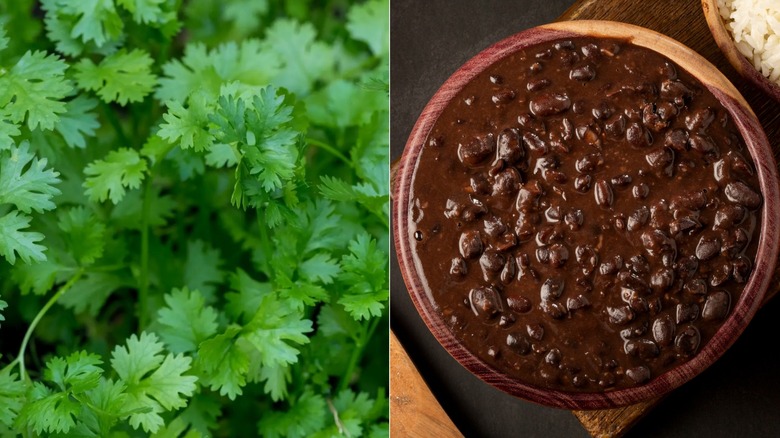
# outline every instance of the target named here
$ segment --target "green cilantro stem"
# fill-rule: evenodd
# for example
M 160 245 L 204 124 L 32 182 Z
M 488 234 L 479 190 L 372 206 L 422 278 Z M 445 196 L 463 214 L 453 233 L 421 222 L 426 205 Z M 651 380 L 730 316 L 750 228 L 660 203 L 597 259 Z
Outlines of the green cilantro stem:
M 354 168 L 354 165 L 351 160 L 338 150 L 334 147 L 326 143 L 316 139 L 312 138 L 306 138 L 306 142 L 317 147 L 322 150 L 326 151 L 346 164 L 352 168 Z
M 352 352 L 347 368 L 344 374 L 341 378 L 337 389 L 337 393 L 346 389 L 350 382 L 353 373 L 363 355 L 366 346 L 377 328 L 382 317 L 374 317 L 367 326 L 363 325 L 363 329 L 358 337 L 355 339 L 356 343 L 355 347 Z
M 138 310 L 139 326 L 139 333 L 144 330 L 147 324 L 148 296 L 149 292 L 149 224 L 148 217 L 151 200 L 151 192 L 152 176 L 150 172 L 144 185 L 144 189 L 142 209 L 141 240 L 141 266 L 139 284 L 139 306 Z
M 48 301 L 41 309 L 35 317 L 28 328 L 23 339 L 17 358 L 19 366 L 20 376 L 21 381 L 27 378 L 24 358 L 27 346 L 34 330 L 40 321 L 47 312 L 57 301 L 63 295 L 81 278 L 84 273 L 84 269 L 79 269 L 74 276 L 59 289 Z

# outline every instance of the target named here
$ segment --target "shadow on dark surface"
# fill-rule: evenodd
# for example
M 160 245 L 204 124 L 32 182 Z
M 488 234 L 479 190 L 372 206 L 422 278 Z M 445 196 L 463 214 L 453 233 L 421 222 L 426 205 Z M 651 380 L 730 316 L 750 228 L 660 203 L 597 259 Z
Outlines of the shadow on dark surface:
M 572 4 L 573 0 L 426 0 L 391 0 L 391 152 L 393 161 L 399 158 L 416 119 L 429 99 L 443 82 L 463 63 L 489 45 L 516 32 L 554 20 Z M 627 437 L 780 437 L 780 376 L 774 357 L 764 353 L 780 345 L 777 339 L 778 330 L 773 324 L 780 311 L 780 302 L 775 302 L 762 309 L 743 336 L 724 357 L 703 374 L 670 395 L 630 431 Z M 482 382 L 463 368 L 440 346 L 419 317 L 407 293 L 392 247 L 391 264 L 391 326 L 435 395 L 458 428 L 468 437 L 588 437 L 587 433 L 569 411 L 546 408 L 507 395 Z

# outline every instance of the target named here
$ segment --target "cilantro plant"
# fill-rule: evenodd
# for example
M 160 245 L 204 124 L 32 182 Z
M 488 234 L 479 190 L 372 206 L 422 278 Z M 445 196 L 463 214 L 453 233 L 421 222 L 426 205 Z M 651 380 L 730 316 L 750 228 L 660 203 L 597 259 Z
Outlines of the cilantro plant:
M 0 3 L 0 362 L 0 436 L 158 437 L 255 436 L 278 437 L 387 436 L 388 330 L 388 1 L 172 0 L 18 0 Z

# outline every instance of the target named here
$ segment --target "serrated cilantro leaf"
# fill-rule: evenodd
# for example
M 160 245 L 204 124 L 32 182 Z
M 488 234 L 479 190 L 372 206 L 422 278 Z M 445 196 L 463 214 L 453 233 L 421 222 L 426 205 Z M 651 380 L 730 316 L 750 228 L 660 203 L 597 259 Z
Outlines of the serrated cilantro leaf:
M 75 425 L 75 418 L 80 410 L 80 403 L 70 398 L 69 392 L 54 392 L 40 382 L 34 382 L 32 388 L 27 395 L 27 401 L 19 413 L 15 423 L 21 429 L 30 427 L 38 434 L 68 433 Z
M 140 157 L 137 151 L 127 148 L 120 148 L 111 152 L 102 160 L 97 160 L 89 164 L 84 171 L 87 177 L 84 183 L 85 193 L 93 202 L 103 202 L 108 198 L 115 204 L 119 203 L 124 196 L 127 188 L 138 188 L 144 178 L 147 167 L 146 160 Z
M 106 230 L 105 225 L 101 222 L 91 213 L 83 207 L 76 207 L 63 211 L 59 214 L 59 219 L 58 226 L 65 234 L 66 243 L 71 254 L 75 259 L 79 265 L 84 266 L 90 265 L 102 256 L 105 243 L 104 239 Z
M 102 361 L 99 356 L 82 351 L 78 351 L 65 358 L 59 357 L 55 357 L 48 361 L 44 376 L 49 381 L 57 385 L 60 391 L 71 391 L 78 393 L 87 391 L 96 387 L 103 371 L 101 367 Z
M 263 297 L 258 310 L 245 328 L 244 336 L 257 350 L 260 354 L 260 361 L 262 365 L 271 366 L 288 365 L 296 362 L 299 351 L 297 347 L 308 343 L 309 339 L 306 333 L 312 332 L 312 322 L 304 318 L 291 302 L 276 296 L 276 294 L 270 294 Z
M 11 368 L 6 368 L 0 372 L 0 422 L 7 427 L 12 428 L 15 420 L 25 401 L 25 395 L 26 385 L 20 380 L 16 374 L 11 372 Z
M 192 148 L 196 151 L 208 150 L 214 141 L 214 136 L 209 129 L 209 120 L 208 116 L 212 111 L 202 94 L 198 93 L 190 98 L 187 108 L 175 101 L 169 101 L 168 110 L 163 116 L 165 123 L 161 124 L 157 135 L 171 143 L 178 143 L 182 149 Z
M 69 66 L 55 55 L 50 55 L 40 51 L 27 51 L 8 72 L 0 77 L 0 108 L 4 114 L 11 122 L 22 123 L 27 116 L 27 125 L 31 130 L 39 127 L 46 130 L 52 130 L 59 119 L 59 115 L 66 112 L 66 104 L 61 100 L 72 92 L 73 88 L 70 82 L 65 78 L 64 73 Z
M 258 433 L 267 438 L 280 438 L 284 437 L 295 438 L 302 438 L 311 436 L 324 427 L 329 413 L 325 398 L 308 390 L 290 403 L 289 409 L 285 411 L 272 411 L 264 413 L 258 424 Z
M 19 124 L 10 121 L 6 119 L 7 117 L 2 110 L 0 113 L 0 151 L 12 148 L 16 144 L 13 138 L 21 134 L 21 133 Z
M 54 129 L 62 135 L 68 146 L 82 148 L 86 147 L 86 137 L 94 136 L 96 129 L 100 127 L 96 114 L 90 113 L 98 104 L 97 100 L 81 95 L 66 103 L 66 112 L 59 116 L 59 120 Z
M 277 74 L 281 56 L 274 52 L 265 50 L 257 40 L 247 40 L 239 44 L 232 42 L 224 44 L 213 50 L 208 50 L 203 44 L 197 43 L 187 45 L 182 60 L 172 60 L 163 66 L 163 76 L 159 80 L 159 85 L 154 96 L 164 102 L 173 101 L 183 105 L 188 96 L 199 90 L 215 99 L 219 95 L 222 85 L 232 82 L 253 86 L 265 86 Z
M 314 281 L 318 281 L 324 284 L 330 284 L 340 271 L 340 267 L 338 261 L 332 258 L 328 254 L 318 253 L 304 261 L 300 264 L 299 271 L 302 277 L 307 280 Z
M 125 387 L 122 383 L 101 377 L 96 387 L 86 392 L 85 395 L 86 399 L 94 408 L 85 411 L 85 422 L 93 426 L 89 436 L 108 436 L 112 428 L 120 418 L 126 417 L 128 413 L 127 404 L 127 396 L 125 393 Z
M 139 338 L 133 335 L 128 339 L 125 347 L 119 346 L 114 349 L 111 360 L 112 366 L 119 376 L 121 382 L 125 385 L 128 398 L 128 409 L 147 408 L 146 412 L 136 412 L 130 415 L 129 423 L 135 428 L 143 427 L 146 432 L 155 433 L 163 424 L 162 412 L 187 406 L 185 397 L 191 396 L 196 388 L 197 377 L 184 375 L 190 368 L 191 358 L 181 355 L 162 355 L 164 346 L 154 334 L 143 332 Z
M 117 3 L 133 14 L 133 19 L 138 23 L 145 23 L 156 22 L 163 13 L 161 6 L 167 0 L 118 0 Z
M 74 76 L 79 87 L 97 92 L 98 96 L 105 102 L 116 102 L 123 106 L 130 102 L 139 102 L 152 91 L 156 83 L 156 76 L 149 71 L 153 61 L 147 52 L 137 49 L 128 52 L 123 49 L 103 59 L 97 66 L 89 58 L 83 58 L 75 67 L 75 72 Z
M 372 115 L 378 111 L 384 110 L 387 106 L 387 96 L 383 91 L 373 90 L 359 84 L 344 80 L 337 80 L 309 96 L 306 101 L 308 114 L 312 121 L 317 124 L 339 129 L 343 129 L 353 126 L 358 126 L 369 123 Z
M 224 332 L 212 338 L 201 343 L 198 350 L 198 359 L 197 366 L 203 370 L 202 375 L 204 379 L 203 384 L 207 386 L 232 400 L 242 393 L 242 387 L 246 385 L 246 374 L 249 369 L 249 357 L 241 342 L 235 342 L 241 330 L 238 326 L 230 326 Z
M 124 229 L 137 230 L 142 227 L 144 217 L 143 198 L 143 190 L 135 189 L 126 193 L 121 202 L 115 206 L 111 213 L 111 218 L 114 222 L 117 228 Z M 163 226 L 174 216 L 176 203 L 170 196 L 161 194 L 159 189 L 153 188 L 151 199 L 148 203 L 145 218 L 148 225 L 156 227 Z
M 335 61 L 332 47 L 322 42 L 316 40 L 316 29 L 309 23 L 302 23 L 292 20 L 277 20 L 267 31 L 263 46 L 268 52 L 277 54 L 282 61 L 282 67 L 272 83 L 287 89 L 300 96 L 308 94 L 312 89 L 315 82 L 331 75 L 335 65 Z
M 176 353 L 196 351 L 200 343 L 216 334 L 217 330 L 217 314 L 214 308 L 206 306 L 202 295 L 196 290 L 191 291 L 186 287 L 180 290 L 175 289 L 164 297 L 166 305 L 158 311 L 158 320 L 162 327 L 158 332 L 168 346 L 170 351 Z
M 384 308 L 384 302 L 388 300 L 389 293 L 387 273 L 388 258 L 384 250 L 377 247 L 376 241 L 367 234 L 361 234 L 355 240 L 351 241 L 349 247 L 350 253 L 342 258 L 342 266 L 343 272 L 340 278 L 345 288 L 344 293 L 338 301 L 350 312 L 355 319 L 366 319 L 370 317 L 380 317 Z
M 92 41 L 99 47 L 109 41 L 117 38 L 122 34 L 123 24 L 118 14 L 113 0 L 86 0 L 80 1 L 56 0 L 51 2 L 58 14 L 75 17 L 75 22 L 70 33 L 73 37 L 80 38 L 84 43 Z
M 389 0 L 372 0 L 365 3 L 352 6 L 348 14 L 346 26 L 354 39 L 362 41 L 368 44 L 375 56 L 380 56 L 387 53 L 389 49 L 389 13 L 388 15 L 389 4 Z
M 53 209 L 55 206 L 51 198 L 61 193 L 54 185 L 60 182 L 59 173 L 51 169 L 46 169 L 47 159 L 37 159 L 29 150 L 29 144 L 25 141 L 17 148 L 13 148 L 9 151 L 0 151 L 0 200 L 0 204 L 14 204 L 16 208 L 25 213 L 35 211 L 40 213 L 44 211 Z
M 15 264 L 17 255 L 24 262 L 29 264 L 32 261 L 44 261 L 46 257 L 43 252 L 47 248 L 37 243 L 43 240 L 44 236 L 38 232 L 24 231 L 30 225 L 31 218 L 20 213 L 13 211 L 0 218 L 0 253 L 11 265 Z

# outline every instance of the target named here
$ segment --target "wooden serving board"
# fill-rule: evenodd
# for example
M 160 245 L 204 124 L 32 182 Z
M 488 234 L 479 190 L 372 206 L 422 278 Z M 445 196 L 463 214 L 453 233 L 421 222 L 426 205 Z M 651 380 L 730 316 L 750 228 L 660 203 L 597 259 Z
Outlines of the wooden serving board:
M 740 76 L 728 62 L 715 43 L 706 24 L 699 0 L 577 0 L 558 20 L 573 20 L 592 19 L 620 21 L 646 27 L 667 35 L 694 49 L 721 70 L 745 97 L 760 120 L 773 147 L 776 160 L 780 153 L 780 103 L 773 100 Z M 421 436 L 458 437 L 462 436 L 431 393 L 401 345 L 393 337 L 391 345 L 391 431 L 393 436 Z M 593 437 L 620 437 L 656 406 L 662 399 L 656 399 L 647 402 L 615 409 L 572 412 Z M 780 269 L 777 269 L 767 295 L 767 300 L 780 291 Z
M 667 35 L 685 44 L 706 58 L 722 71 L 742 93 L 760 120 L 773 147 L 776 159 L 780 153 L 780 105 L 740 76 L 728 62 L 715 43 L 706 23 L 699 0 L 579 0 L 561 16 L 559 20 L 595 19 L 620 21 L 646 27 Z M 655 399 L 650 401 L 621 408 L 595 411 L 573 411 L 575 415 L 589 433 L 594 437 L 620 437 L 655 406 L 662 400 Z M 767 295 L 767 299 L 779 292 L 778 273 L 776 269 L 775 278 Z

